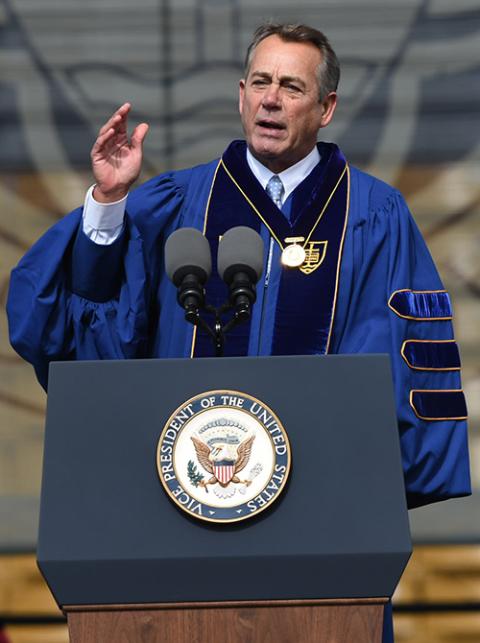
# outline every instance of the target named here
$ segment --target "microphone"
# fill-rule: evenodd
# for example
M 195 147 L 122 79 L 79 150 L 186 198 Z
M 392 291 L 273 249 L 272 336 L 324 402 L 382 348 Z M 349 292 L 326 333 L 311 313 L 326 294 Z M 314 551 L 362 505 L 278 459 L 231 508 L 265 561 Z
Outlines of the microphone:
M 193 228 L 180 228 L 170 235 L 165 244 L 165 267 L 167 275 L 178 289 L 177 296 L 178 303 L 185 309 L 185 319 L 192 324 L 197 320 L 200 309 L 205 305 L 205 291 L 204 286 L 211 273 L 211 253 L 209 243 L 201 232 Z
M 263 270 L 263 256 L 264 246 L 260 235 L 253 229 L 243 226 L 239 226 L 228 230 L 222 237 L 218 249 L 218 271 L 221 277 L 229 286 L 230 294 L 230 302 L 235 310 L 239 322 L 250 318 L 251 308 L 256 299 L 256 292 L 255 285 L 259 280 Z

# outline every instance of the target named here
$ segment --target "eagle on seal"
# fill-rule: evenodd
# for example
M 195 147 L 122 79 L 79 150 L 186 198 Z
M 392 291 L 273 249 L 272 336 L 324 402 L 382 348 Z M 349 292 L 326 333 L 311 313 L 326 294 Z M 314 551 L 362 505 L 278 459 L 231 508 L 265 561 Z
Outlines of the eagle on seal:
M 199 463 L 212 477 L 206 482 L 202 480 L 199 485 L 204 487 L 208 493 L 208 486 L 217 483 L 226 488 L 230 482 L 244 484 L 249 487 L 251 480 L 240 480 L 236 474 L 243 470 L 247 465 L 250 459 L 252 446 L 255 436 L 253 435 L 242 442 L 237 446 L 223 444 L 211 448 L 195 436 L 191 437 Z

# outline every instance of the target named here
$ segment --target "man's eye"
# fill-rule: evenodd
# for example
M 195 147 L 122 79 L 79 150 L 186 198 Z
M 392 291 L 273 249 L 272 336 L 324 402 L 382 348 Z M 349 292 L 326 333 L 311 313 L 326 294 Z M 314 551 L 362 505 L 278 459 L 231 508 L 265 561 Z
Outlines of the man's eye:
M 251 83 L 255 86 L 263 86 L 267 84 L 267 82 L 266 80 L 256 79 L 258 80 L 255 80 Z
M 300 92 L 301 91 L 299 87 L 295 85 L 291 84 L 287 84 L 286 86 L 289 91 L 298 92 Z

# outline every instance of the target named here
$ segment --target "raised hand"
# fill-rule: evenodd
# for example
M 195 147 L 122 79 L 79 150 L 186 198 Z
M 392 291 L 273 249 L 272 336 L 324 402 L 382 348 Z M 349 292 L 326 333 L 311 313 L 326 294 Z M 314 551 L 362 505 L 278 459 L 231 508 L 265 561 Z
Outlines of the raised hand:
M 130 103 L 124 103 L 102 127 L 91 151 L 92 168 L 96 183 L 93 197 L 100 202 L 111 202 L 121 199 L 127 194 L 130 187 L 138 177 L 141 169 L 143 150 L 143 142 L 149 127 L 147 123 L 141 123 L 134 129 L 129 140 L 127 127 L 128 115 L 131 109 Z

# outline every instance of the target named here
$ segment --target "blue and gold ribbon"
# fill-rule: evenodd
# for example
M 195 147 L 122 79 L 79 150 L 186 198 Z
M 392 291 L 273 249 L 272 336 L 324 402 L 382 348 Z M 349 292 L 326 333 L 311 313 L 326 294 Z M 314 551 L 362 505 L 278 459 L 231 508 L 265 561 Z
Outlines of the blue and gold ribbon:
M 458 346 L 455 340 L 426 340 L 410 339 L 404 341 L 401 350 L 401 355 L 410 368 L 415 370 L 438 371 L 449 371 L 460 370 L 460 358 Z
M 465 397 L 462 389 L 456 389 L 452 390 L 410 390 L 410 404 L 417 416 L 421 419 L 429 421 L 452 420 L 463 420 L 467 419 L 467 411 Z
M 443 290 L 421 291 L 416 291 L 408 289 L 404 289 L 393 292 L 389 300 L 388 305 L 399 317 L 419 321 L 452 320 L 452 309 L 449 295 L 447 291 Z

